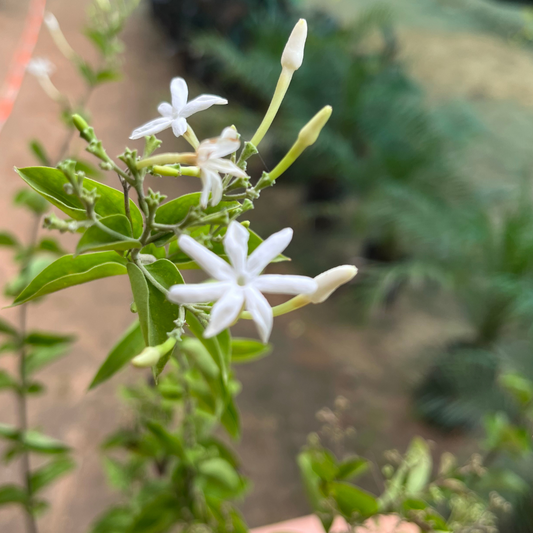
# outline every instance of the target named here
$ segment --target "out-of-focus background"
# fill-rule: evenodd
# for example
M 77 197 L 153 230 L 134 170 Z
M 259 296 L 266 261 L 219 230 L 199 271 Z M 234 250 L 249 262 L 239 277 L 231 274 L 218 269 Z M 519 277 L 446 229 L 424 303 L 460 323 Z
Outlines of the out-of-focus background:
M 385 449 L 404 449 L 416 433 L 434 441 L 436 451 L 450 450 L 463 459 L 478 448 L 482 417 L 496 411 L 514 412 L 496 378 L 505 368 L 533 379 L 533 355 L 530 331 L 533 315 L 533 155 L 533 15 L 525 2 L 469 0 L 144 0 L 125 30 L 124 80 L 95 92 L 89 104 L 92 123 L 110 153 L 119 154 L 134 128 L 154 117 L 157 104 L 169 98 L 169 80 L 176 75 L 187 78 L 192 96 L 206 92 L 227 97 L 230 105 L 192 117 L 191 123 L 200 138 L 217 135 L 226 124 L 235 122 L 244 138 L 250 138 L 268 105 L 280 71 L 279 58 L 289 32 L 300 15 L 308 18 L 309 34 L 304 64 L 297 72 L 281 111 L 251 168 L 252 176 L 275 166 L 307 120 L 325 104 L 333 105 L 333 116 L 319 140 L 271 189 L 265 191 L 250 217 L 261 236 L 291 225 L 297 236 L 288 251 L 293 261 L 278 268 L 313 275 L 341 263 L 357 264 L 359 275 L 325 304 L 276 319 L 272 342 L 276 348 L 268 358 L 237 370 L 244 389 L 237 401 L 243 413 L 243 438 L 238 448 L 254 488 L 241 508 L 252 527 L 309 513 L 294 459 L 310 433 L 320 426 L 314 414 L 341 395 L 350 400 L 349 421 L 357 429 L 353 448 L 380 463 Z M 60 292 L 31 307 L 30 324 L 79 335 L 73 353 L 42 372 L 50 393 L 30 406 L 31 422 L 73 446 L 79 467 L 51 490 L 52 511 L 43 518 L 42 533 L 81 533 L 116 494 L 106 484 L 97 444 L 129 415 L 115 391 L 120 383 L 134 383 L 140 375 L 130 368 L 94 392 L 86 389 L 109 349 L 131 321 L 128 279 L 114 278 Z M 33 79 L 27 76 L 11 116 L 0 136 L 0 224 L 24 236 L 31 224 L 10 204 L 11 193 L 20 186 L 12 167 L 35 164 L 25 146 L 32 137 L 44 139 L 50 153 L 59 152 L 64 132 L 56 118 L 58 110 Z M 4 79 L 23 26 L 29 2 L 23 0 L 0 0 L 0 82 Z M 90 48 L 81 32 L 87 1 L 49 0 L 46 8 L 56 15 L 70 44 L 82 54 Z M 43 30 L 35 51 L 56 63 L 55 85 L 76 94 L 80 90 L 68 64 Z M 172 195 L 195 190 L 194 178 L 169 179 L 154 180 L 153 186 Z M 0 532 L 19 532 L 23 524 L 17 512 L 0 509 Z M 0 394 L 1 422 L 12 422 L 15 409 L 8 394 Z M 14 272 L 8 253 L 1 252 L 0 274 L 3 284 Z M 511 464 L 533 485 L 533 464 Z M 168 131 L 161 135 L 166 150 L 178 150 L 179 142 Z M 1 468 L 1 480 L 15 479 L 18 472 L 10 465 Z M 369 475 L 362 484 L 371 491 L 381 481 Z M 520 505 L 531 512 L 533 497 L 527 493 Z M 8 319 L 17 311 L 8 309 L 2 312 Z

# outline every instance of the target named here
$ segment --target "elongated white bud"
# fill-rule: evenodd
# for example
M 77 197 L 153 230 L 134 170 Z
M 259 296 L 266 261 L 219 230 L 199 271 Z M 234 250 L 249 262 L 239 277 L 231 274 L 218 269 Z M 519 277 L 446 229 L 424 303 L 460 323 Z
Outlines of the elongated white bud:
M 162 355 L 160 351 L 157 347 L 146 347 L 140 354 L 133 358 L 131 362 L 135 367 L 140 368 L 145 368 L 153 366 L 158 362 Z
M 49 30 L 52 32 L 59 30 L 59 24 L 57 19 L 54 14 L 50 12 L 46 12 L 46 13 L 44 17 L 44 22 Z
M 281 60 L 281 65 L 285 68 L 293 72 L 299 69 L 303 61 L 305 44 L 307 36 L 307 23 L 305 19 L 300 19 L 293 29 L 283 52 Z
M 156 365 L 161 357 L 165 355 L 173 349 L 176 343 L 176 338 L 170 336 L 165 342 L 157 346 L 147 347 L 138 355 L 132 359 L 131 363 L 138 368 L 144 368 Z
M 319 136 L 321 131 L 331 116 L 332 112 L 332 107 L 328 105 L 321 109 L 300 131 L 298 137 L 298 143 L 305 148 L 310 146 L 315 143 Z
M 318 285 L 318 289 L 312 294 L 306 296 L 314 304 L 320 303 L 324 301 L 336 290 L 341 286 L 353 279 L 357 272 L 357 268 L 352 265 L 341 265 L 324 272 L 314 278 Z

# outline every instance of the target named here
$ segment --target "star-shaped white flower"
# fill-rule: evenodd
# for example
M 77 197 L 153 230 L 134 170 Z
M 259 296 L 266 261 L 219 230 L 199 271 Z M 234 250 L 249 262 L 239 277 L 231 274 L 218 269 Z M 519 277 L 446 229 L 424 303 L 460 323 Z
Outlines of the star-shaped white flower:
M 211 200 L 211 205 L 215 206 L 220 202 L 223 192 L 223 187 L 221 178 L 219 173 L 228 174 L 238 177 L 247 177 L 246 173 L 230 160 L 222 158 L 233 153 L 240 147 L 240 141 L 237 133 L 232 127 L 226 127 L 219 137 L 202 141 L 197 150 L 197 165 L 200 169 L 200 177 L 203 184 L 203 188 L 200 203 L 204 209 L 207 207 L 210 191 L 212 195 Z
M 176 304 L 191 304 L 205 302 L 216 302 L 212 308 L 209 324 L 204 333 L 206 338 L 215 336 L 233 324 L 245 307 L 256 323 L 261 340 L 266 343 L 270 336 L 273 320 L 272 308 L 262 293 L 272 293 L 293 295 L 314 293 L 318 287 L 317 281 L 309 277 L 294 275 L 260 275 L 264 268 L 286 248 L 292 239 L 293 232 L 291 228 L 286 228 L 268 238 L 248 257 L 248 246 L 249 232 L 239 223 L 234 221 L 229 225 L 224 241 L 224 248 L 231 265 L 189 236 L 183 235 L 178 240 L 179 247 L 217 281 L 210 283 L 176 285 L 170 288 L 169 299 Z
M 171 82 L 170 86 L 172 98 L 172 104 L 164 102 L 158 106 L 158 110 L 162 117 L 151 121 L 134 130 L 129 139 L 137 139 L 147 136 L 156 134 L 172 126 L 173 133 L 177 137 L 183 135 L 187 130 L 188 125 L 186 119 L 197 112 L 205 110 L 214 105 L 223 105 L 228 103 L 227 99 L 212 95 L 202 95 L 187 103 L 188 95 L 188 88 L 184 79 L 180 77 L 175 77 Z
M 48 78 L 55 70 L 55 65 L 50 61 L 46 58 L 32 58 L 25 69 L 32 75 L 38 78 Z

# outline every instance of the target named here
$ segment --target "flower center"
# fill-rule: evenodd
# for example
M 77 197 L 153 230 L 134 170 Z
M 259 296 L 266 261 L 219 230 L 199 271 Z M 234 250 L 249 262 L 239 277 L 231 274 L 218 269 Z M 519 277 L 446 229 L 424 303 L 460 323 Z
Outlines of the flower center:
M 236 281 L 239 286 L 245 286 L 247 282 L 246 277 L 242 274 L 238 276 Z

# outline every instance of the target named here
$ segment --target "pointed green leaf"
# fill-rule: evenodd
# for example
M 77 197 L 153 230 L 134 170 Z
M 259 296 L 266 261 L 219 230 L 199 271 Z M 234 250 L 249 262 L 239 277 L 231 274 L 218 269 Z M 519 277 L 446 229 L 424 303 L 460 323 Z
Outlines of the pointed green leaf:
M 165 452 L 170 455 L 173 455 L 181 458 L 185 458 L 185 451 L 182 443 L 178 436 L 172 434 L 168 431 L 160 424 L 154 421 L 148 421 L 146 424 L 147 429 L 154 435 L 163 447 Z
M 26 370 L 28 374 L 32 374 L 62 357 L 65 356 L 70 347 L 70 343 L 66 343 L 62 344 L 57 344 L 46 346 L 41 346 L 33 350 L 27 355 L 26 362 Z
M 37 250 L 42 251 L 49 252 L 59 256 L 66 255 L 67 253 L 55 239 L 51 238 L 43 238 L 39 243 L 36 248 Z
M 18 239 L 15 236 L 10 233 L 6 231 L 0 231 L 0 246 L 9 247 L 18 247 L 19 245 Z
M 85 210 L 78 198 L 65 192 L 64 185 L 69 182 L 60 170 L 48 167 L 29 167 L 20 169 L 16 169 L 18 173 L 26 183 L 50 202 L 72 218 L 76 220 L 86 220 Z M 95 212 L 102 217 L 117 214 L 125 214 L 123 193 L 113 188 L 85 177 L 83 184 L 87 190 L 96 190 L 99 196 L 95 206 Z M 141 235 L 143 226 L 142 214 L 134 202 L 130 198 L 130 207 L 133 229 L 133 235 L 136 239 Z
M 72 335 L 63 335 L 53 334 L 45 332 L 36 331 L 32 331 L 26 336 L 25 343 L 34 346 L 50 346 L 60 344 L 71 343 L 75 341 L 76 337 Z
M 225 362 L 225 358 L 219 344 L 218 338 L 204 338 L 203 334 L 205 329 L 193 313 L 187 311 L 186 316 L 187 324 L 190 330 L 208 351 L 220 370 L 223 381 L 227 384 L 228 370 Z
M 241 425 L 240 414 L 236 406 L 233 398 L 230 398 L 227 404 L 224 412 L 221 418 L 221 422 L 224 427 L 230 436 L 234 439 L 239 439 L 241 434 Z
M 0 422 L 0 436 L 6 438 L 13 440 L 18 438 L 19 432 L 19 431 L 16 427 L 6 424 L 1 424 Z
M 355 486 L 346 483 L 336 482 L 328 484 L 330 491 L 344 517 L 349 518 L 355 513 L 359 513 L 362 517 L 375 515 L 379 510 L 378 500 L 371 494 Z
M 165 294 L 149 281 L 137 265 L 130 263 L 128 267 L 128 272 L 143 334 L 147 346 L 156 346 L 166 341 L 168 333 L 175 329 L 174 321 L 178 318 L 179 307 L 168 301 Z M 159 284 L 167 290 L 173 285 L 183 283 L 183 278 L 174 264 L 165 259 L 161 259 L 145 267 L 149 274 Z
M 40 215 L 44 214 L 49 208 L 49 206 L 46 200 L 36 192 L 33 190 L 25 188 L 18 191 L 14 198 L 14 204 L 18 206 L 26 207 L 35 214 Z
M 36 452 L 46 454 L 57 454 L 67 452 L 71 449 L 68 446 L 57 440 L 47 436 L 37 431 L 27 431 L 23 439 L 23 443 L 27 449 Z
M 0 506 L 14 503 L 25 504 L 27 503 L 27 496 L 26 491 L 22 487 L 15 485 L 10 484 L 0 487 Z
M 12 336 L 17 336 L 17 332 L 15 328 L 10 324 L 6 321 L 4 319 L 0 318 L 0 333 L 3 333 Z
M 139 321 L 135 321 L 128 329 L 125 334 L 113 348 L 98 371 L 90 385 L 89 389 L 92 389 L 109 379 L 133 358 L 141 352 L 144 348 L 145 344 Z
M 30 143 L 30 148 L 33 153 L 40 164 L 47 166 L 51 164 L 51 160 L 48 155 L 45 148 L 39 140 L 34 139 Z
M 338 470 L 336 475 L 337 479 L 352 479 L 361 475 L 366 472 L 369 468 L 369 464 L 367 460 L 363 458 L 359 457 L 352 457 L 344 460 L 339 464 Z
M 61 457 L 56 459 L 41 467 L 32 473 L 30 480 L 33 494 L 44 488 L 58 478 L 71 471 L 75 467 L 75 463 L 70 457 Z
M 265 345 L 258 341 L 252 339 L 238 338 L 234 338 L 232 341 L 232 354 L 231 358 L 233 363 L 244 363 L 254 361 L 266 356 L 271 352 L 272 348 L 270 344 Z
M 59 258 L 37 275 L 15 300 L 13 305 L 18 305 L 42 296 L 73 286 L 106 277 L 126 274 L 126 260 L 114 252 L 97 252 L 75 258 L 69 255 Z
M 133 238 L 131 225 L 128 219 L 125 215 L 117 214 L 101 218 L 99 222 L 109 229 L 109 233 L 96 224 L 87 229 L 81 238 L 76 249 L 76 255 L 82 254 L 89 251 L 102 251 L 111 250 L 122 251 L 141 247 L 141 243 L 137 240 Z
M 8 372 L 4 370 L 0 370 L 0 390 L 5 389 L 11 389 L 18 390 L 18 383 L 10 376 Z

